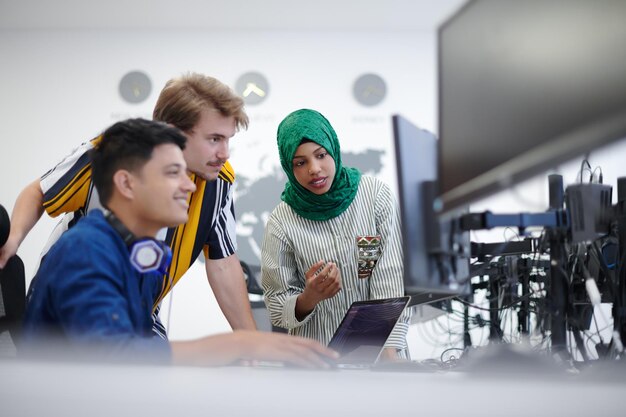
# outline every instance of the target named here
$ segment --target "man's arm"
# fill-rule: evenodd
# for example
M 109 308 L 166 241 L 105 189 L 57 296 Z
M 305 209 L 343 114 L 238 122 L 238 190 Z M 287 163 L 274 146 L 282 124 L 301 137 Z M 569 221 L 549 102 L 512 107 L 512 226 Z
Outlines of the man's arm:
M 0 269 L 4 267 L 10 258 L 16 254 L 19 247 L 26 236 L 35 225 L 42 215 L 44 210 L 43 205 L 44 196 L 40 184 L 40 180 L 36 179 L 22 190 L 16 201 L 12 212 L 10 233 L 5 245 L 0 248 Z
M 230 333 L 210 336 L 200 339 L 190 341 L 172 342 L 172 362 L 176 364 L 210 366 L 228 365 L 240 360 L 278 361 L 304 367 L 318 367 L 329 368 L 329 363 L 338 357 L 336 353 L 313 340 L 283 334 L 251 331 L 240 330 Z
M 244 274 L 239 260 L 237 256 L 234 254 L 225 258 L 216 260 L 206 259 L 206 267 L 207 277 L 219 305 L 226 318 L 233 330 L 256 330 L 256 325 L 252 315 L 246 287 Z

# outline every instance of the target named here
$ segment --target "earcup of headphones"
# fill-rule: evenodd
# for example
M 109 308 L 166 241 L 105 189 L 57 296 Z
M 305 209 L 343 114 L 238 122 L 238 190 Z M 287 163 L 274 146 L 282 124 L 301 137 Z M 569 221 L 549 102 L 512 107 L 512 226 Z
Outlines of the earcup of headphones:
M 138 272 L 145 273 L 155 271 L 165 274 L 166 273 L 172 258 L 172 256 L 170 248 L 162 242 L 149 238 L 135 240 L 130 247 L 130 259 L 131 263 Z
M 138 238 L 117 218 L 113 212 L 107 210 L 104 214 L 106 220 L 117 232 L 127 246 L 129 251 L 130 262 L 137 271 L 141 273 L 156 271 L 162 274 L 166 274 L 172 258 L 171 249 L 164 242 L 151 238 Z

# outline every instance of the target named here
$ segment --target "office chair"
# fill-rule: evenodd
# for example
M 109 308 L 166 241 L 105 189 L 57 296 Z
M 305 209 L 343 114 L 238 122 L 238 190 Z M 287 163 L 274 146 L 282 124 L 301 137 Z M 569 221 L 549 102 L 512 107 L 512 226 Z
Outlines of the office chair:
M 245 262 L 240 260 L 241 265 L 245 276 L 248 294 L 253 316 L 257 325 L 257 328 L 262 331 L 285 333 L 287 332 L 286 330 L 272 325 L 269 316 L 266 306 L 263 299 L 263 291 L 261 286 L 259 277 L 261 272 L 261 267 L 256 265 L 250 265 Z
M 15 356 L 14 352 L 19 342 L 19 339 L 26 301 L 25 292 L 25 278 L 24 265 L 21 259 L 16 255 L 11 258 L 7 263 L 4 269 L 0 270 L 0 291 L 2 296 L 0 299 L 0 356 Z M 11 338 L 6 338 L 8 334 Z
M 4 268 L 0 270 L 0 356 L 15 356 L 24 313 L 26 300 L 24 263 L 17 255 L 9 259 Z M 8 238 L 10 230 L 10 219 L 4 207 L 0 204 L 0 248 L 4 245 Z

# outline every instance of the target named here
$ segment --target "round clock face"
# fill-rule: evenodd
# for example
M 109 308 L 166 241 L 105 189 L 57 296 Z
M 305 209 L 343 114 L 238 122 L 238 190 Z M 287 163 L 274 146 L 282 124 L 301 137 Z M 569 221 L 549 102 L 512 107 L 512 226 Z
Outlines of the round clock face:
M 367 106 L 374 106 L 382 102 L 386 95 L 386 84 L 382 77 L 375 74 L 368 73 L 362 75 L 357 78 L 354 84 L 353 91 L 354 98 L 362 105 Z
M 135 104 L 142 102 L 147 99 L 151 91 L 151 82 L 148 76 L 144 72 L 138 71 L 131 71 L 122 77 L 119 84 L 119 91 L 121 96 L 126 102 Z
M 239 77 L 236 83 L 235 90 L 243 99 L 246 105 L 256 105 L 261 103 L 267 98 L 269 91 L 269 84 L 266 78 L 261 74 L 257 72 L 248 72 Z

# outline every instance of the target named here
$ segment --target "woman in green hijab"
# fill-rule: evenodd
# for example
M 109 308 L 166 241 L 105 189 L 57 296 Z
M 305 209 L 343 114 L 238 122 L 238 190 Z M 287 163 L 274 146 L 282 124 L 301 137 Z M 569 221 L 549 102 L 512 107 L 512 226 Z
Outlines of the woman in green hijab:
M 312 338 L 327 345 L 350 305 L 356 301 L 403 296 L 403 268 L 398 207 L 388 186 L 374 177 L 364 176 L 356 169 L 343 166 L 338 138 L 333 128 L 323 115 L 314 110 L 302 109 L 289 114 L 279 125 L 277 136 L 279 154 L 282 167 L 288 179 L 281 197 L 282 201 L 272 212 L 267 222 L 262 250 L 262 281 L 266 303 L 273 325 L 287 329 L 290 334 Z M 406 349 L 405 337 L 408 327 L 406 320 L 399 323 L 387 342 L 383 356 L 391 360 Z

